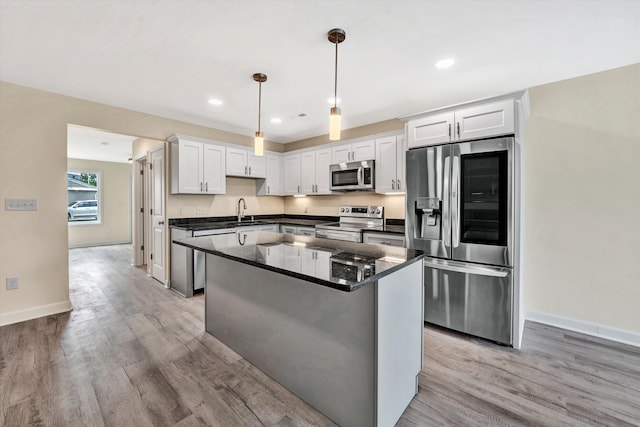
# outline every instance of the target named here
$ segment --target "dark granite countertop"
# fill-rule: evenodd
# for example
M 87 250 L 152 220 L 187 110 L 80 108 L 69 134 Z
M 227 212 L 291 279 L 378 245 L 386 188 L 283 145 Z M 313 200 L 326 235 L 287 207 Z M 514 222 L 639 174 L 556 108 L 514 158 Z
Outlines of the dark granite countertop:
M 373 245 L 269 232 L 252 232 L 239 235 L 233 234 L 196 237 L 174 240 L 174 243 L 247 264 L 343 291 L 350 292 L 377 280 L 423 258 L 423 252 L 396 247 Z M 358 274 L 357 278 L 351 277 L 355 270 Z M 315 255 L 310 254 L 315 251 Z
M 293 225 L 313 227 L 318 224 L 334 222 L 338 221 L 338 217 L 324 216 L 278 215 L 258 215 L 256 216 L 245 216 L 241 222 L 238 222 L 236 217 L 232 216 L 220 217 L 198 218 L 187 218 L 169 219 L 169 227 L 193 231 L 223 229 L 224 228 L 233 228 L 245 226 L 276 224 Z

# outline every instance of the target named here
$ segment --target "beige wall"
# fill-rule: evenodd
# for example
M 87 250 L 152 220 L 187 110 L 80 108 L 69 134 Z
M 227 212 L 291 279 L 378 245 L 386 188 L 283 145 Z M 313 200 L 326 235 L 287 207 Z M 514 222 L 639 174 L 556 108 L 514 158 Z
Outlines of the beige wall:
M 68 171 L 101 171 L 102 187 L 101 201 L 102 205 L 102 219 L 100 224 L 88 224 L 81 221 L 69 223 L 68 231 L 69 241 L 69 247 L 87 246 L 99 244 L 122 243 L 131 241 L 130 227 L 131 211 L 130 205 L 131 197 L 130 189 L 131 177 L 131 165 L 127 163 L 120 163 L 73 159 L 68 159 Z
M 20 289 L 8 291 L 0 285 L 0 325 L 58 312 L 70 309 L 68 281 L 68 229 L 66 217 L 67 125 L 73 124 L 161 141 L 174 133 L 251 146 L 253 137 L 240 135 L 173 120 L 24 87 L 0 81 L 0 198 L 37 198 L 38 212 L 8 212 L 0 209 L 0 283 L 4 283 L 6 277 L 19 277 Z M 284 151 L 281 144 L 266 142 L 265 148 L 274 151 Z
M 256 197 L 256 179 L 251 179 L 227 177 L 226 182 L 226 194 L 222 195 L 169 195 L 167 202 L 167 212 L 169 218 L 181 218 L 223 216 L 232 216 L 237 214 L 238 199 L 244 197 L 247 206 L 246 215 L 279 214 L 284 213 L 284 199 L 280 197 L 267 196 L 261 197 Z
M 346 193 L 345 195 L 331 196 L 291 197 L 285 197 L 284 210 L 286 214 L 300 214 L 330 216 L 337 216 L 339 205 L 359 205 L 376 206 L 380 205 L 385 207 L 385 218 L 404 219 L 404 203 L 405 199 L 404 195 L 380 195 L 372 193 Z
M 398 119 L 392 119 L 350 129 L 342 130 L 341 135 L 341 141 L 374 135 L 387 132 L 404 130 L 404 122 Z M 284 151 L 291 151 L 301 149 L 332 143 L 337 143 L 337 141 L 330 141 L 328 135 L 328 134 L 318 136 L 290 143 L 284 145 Z
M 640 159 L 640 65 L 635 65 L 537 87 L 530 88 L 531 116 L 526 125 L 525 154 L 525 210 L 524 251 L 525 305 L 527 312 L 543 313 L 640 333 Z

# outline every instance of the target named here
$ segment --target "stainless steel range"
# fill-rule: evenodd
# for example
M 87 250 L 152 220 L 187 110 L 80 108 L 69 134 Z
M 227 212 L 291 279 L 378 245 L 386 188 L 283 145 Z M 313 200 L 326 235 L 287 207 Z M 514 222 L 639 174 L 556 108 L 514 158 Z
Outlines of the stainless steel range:
M 384 206 L 339 206 L 339 222 L 326 224 L 316 225 L 316 229 L 315 233 L 316 237 L 355 242 L 361 243 L 363 241 L 362 236 L 363 231 L 374 230 L 383 230 L 384 222 Z

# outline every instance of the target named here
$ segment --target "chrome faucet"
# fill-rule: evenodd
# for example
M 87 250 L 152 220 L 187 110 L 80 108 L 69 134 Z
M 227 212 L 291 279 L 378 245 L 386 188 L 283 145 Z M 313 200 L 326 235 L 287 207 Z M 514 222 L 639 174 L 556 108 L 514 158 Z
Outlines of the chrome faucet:
M 243 199 L 245 198 L 241 198 L 238 200 L 237 213 L 237 221 L 240 222 L 244 216 L 244 210 L 246 210 L 247 209 L 245 200 Z M 241 206 L 241 202 L 242 204 L 242 209 Z

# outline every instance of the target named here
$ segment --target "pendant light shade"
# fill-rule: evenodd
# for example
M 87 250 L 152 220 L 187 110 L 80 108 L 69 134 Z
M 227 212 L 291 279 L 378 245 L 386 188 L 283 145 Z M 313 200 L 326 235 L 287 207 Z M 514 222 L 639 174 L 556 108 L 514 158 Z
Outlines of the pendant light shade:
M 332 107 L 330 114 L 330 122 L 329 139 L 333 141 L 340 140 L 341 134 L 341 109 L 337 107 Z
M 337 107 L 337 78 L 338 56 L 338 44 L 344 41 L 346 37 L 346 34 L 344 30 L 339 28 L 334 28 L 328 32 L 328 40 L 335 45 L 335 57 L 334 80 L 334 105 L 330 111 L 330 124 L 329 139 L 333 141 L 340 140 L 341 126 L 341 109 Z
M 255 133 L 254 144 L 254 154 L 257 156 L 262 156 L 264 153 L 264 140 L 262 132 L 257 132 Z
M 259 104 L 258 125 L 258 129 L 255 133 L 254 144 L 254 154 L 257 156 L 263 156 L 264 152 L 264 139 L 263 134 L 260 129 L 261 127 L 261 87 L 262 83 L 267 81 L 267 75 L 260 73 L 256 73 L 252 75 L 254 80 L 259 83 Z

